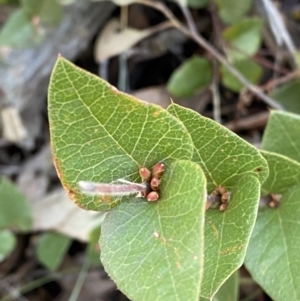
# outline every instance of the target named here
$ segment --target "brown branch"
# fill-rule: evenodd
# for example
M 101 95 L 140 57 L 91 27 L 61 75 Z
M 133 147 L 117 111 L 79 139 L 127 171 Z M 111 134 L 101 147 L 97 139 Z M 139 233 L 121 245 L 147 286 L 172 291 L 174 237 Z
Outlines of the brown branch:
M 267 104 L 272 107 L 279 110 L 283 110 L 282 106 L 271 98 L 265 94 L 255 85 L 254 85 L 245 78 L 243 74 L 242 74 L 227 61 L 225 57 L 221 54 L 207 41 L 200 35 L 196 32 L 192 31 L 184 26 L 173 14 L 165 5 L 160 2 L 149 0 L 136 0 L 136 2 L 153 8 L 161 12 L 168 19 L 172 22 L 173 26 L 192 39 L 199 45 L 215 57 L 219 62 L 223 64 L 230 73 L 234 76 L 250 91 L 259 98 L 263 100 Z

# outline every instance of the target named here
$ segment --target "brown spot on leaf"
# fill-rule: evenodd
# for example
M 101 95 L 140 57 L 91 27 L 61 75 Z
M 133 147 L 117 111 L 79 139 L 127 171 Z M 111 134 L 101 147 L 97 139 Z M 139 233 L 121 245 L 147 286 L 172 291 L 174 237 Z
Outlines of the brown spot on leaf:
M 262 171 L 262 169 L 263 168 L 259 167 L 255 169 L 255 172 L 259 172 L 258 173 Z
M 79 197 L 80 195 L 72 188 L 67 184 L 64 176 L 61 170 L 60 161 L 53 155 L 53 160 L 56 171 L 59 178 L 62 184 L 62 185 L 66 192 L 69 198 L 79 207 L 85 209 L 79 201 Z M 52 153 L 53 154 L 53 150 Z
M 215 225 L 211 222 L 209 222 L 210 226 L 212 227 L 213 233 L 216 239 L 220 238 L 219 237 L 219 232 Z
M 153 111 L 153 117 L 157 117 L 160 113 L 159 111 L 155 111 L 154 113 Z

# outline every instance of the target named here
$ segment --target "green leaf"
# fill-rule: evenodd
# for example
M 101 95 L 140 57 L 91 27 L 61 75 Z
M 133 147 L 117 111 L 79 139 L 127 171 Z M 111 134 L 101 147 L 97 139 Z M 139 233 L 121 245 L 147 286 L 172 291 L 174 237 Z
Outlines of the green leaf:
M 225 281 L 216 294 L 212 299 L 212 301 L 238 301 L 238 272 L 235 272 Z M 202 297 L 201 297 L 199 301 L 208 301 L 210 300 Z
M 251 83 L 256 84 L 258 83 L 262 75 L 263 70 L 261 66 L 255 62 L 250 59 L 243 59 L 245 60 L 241 60 L 235 61 L 231 64 L 246 77 Z M 223 85 L 235 92 L 240 92 L 243 87 L 244 87 L 242 83 L 233 75 L 228 71 L 224 65 L 222 65 L 220 69 L 222 76 L 222 81 Z
M 2 178 L 0 185 L 0 229 L 4 229 L 8 228 L 13 229 L 25 231 L 29 230 L 31 228 L 32 220 L 32 216 L 31 209 L 24 195 L 19 191 L 17 187 L 6 178 Z
M 209 2 L 209 0 L 188 0 L 187 3 L 188 1 L 188 6 L 194 8 L 203 8 L 207 6 Z
M 101 231 L 101 226 L 99 225 L 96 227 L 90 232 L 89 237 L 89 241 L 87 253 L 87 259 L 89 263 L 97 266 L 101 265 L 100 258 L 100 252 L 99 239 Z
M 29 17 L 35 16 L 39 16 L 42 22 L 43 22 L 50 25 L 55 25 L 59 23 L 61 19 L 62 15 L 62 7 L 60 3 L 56 0 L 21 0 L 23 9 Z
M 219 290 L 213 298 L 213 301 L 237 301 L 238 299 L 238 272 L 236 272 L 232 274 L 220 288 Z
M 298 251 L 300 244 L 300 240 L 297 233 L 300 228 L 299 220 L 300 174 L 300 163 L 278 154 L 265 151 L 261 151 L 262 155 L 266 158 L 269 166 L 269 175 L 262 188 L 264 194 L 274 193 L 275 194 L 281 194 L 281 199 L 277 209 L 264 208 L 260 211 L 247 253 L 246 262 L 247 267 L 255 279 L 274 300 L 298 300 L 300 295 L 300 290 L 296 284 L 300 279 L 297 266 L 298 258 Z M 280 287 L 273 284 L 280 283 Z M 281 284 L 285 289 L 281 290 Z
M 300 184 L 300 163 L 291 159 L 288 157 L 282 155 L 261 150 L 261 153 L 267 161 L 269 168 L 269 175 L 265 182 L 263 183 L 262 188 L 262 195 L 266 195 L 270 193 L 280 194 L 284 192 L 288 188 L 295 185 Z
M 32 47 L 37 45 L 41 40 L 41 36 L 35 29 L 30 21 L 29 17 L 27 15 L 24 10 L 18 9 L 10 16 L 8 20 L 5 24 L 0 33 L 0 46 L 4 46 L 3 45 L 12 47 L 17 48 Z
M 260 184 L 256 176 L 250 175 L 245 175 L 237 182 L 231 193 L 229 206 L 225 212 L 221 212 L 218 210 L 211 209 L 206 212 L 205 229 L 205 251 L 204 274 L 201 286 L 201 295 L 207 298 L 212 297 L 229 276 L 243 264 L 247 248 L 253 228 L 255 224 L 260 196 Z
M 204 206 L 206 198 L 205 188 L 206 184 L 204 175 L 198 164 L 188 161 L 176 161 L 168 165 L 162 179 L 161 198 L 158 202 L 149 203 L 138 198 L 121 204 L 108 213 L 102 227 L 100 244 L 101 248 L 101 258 L 104 266 L 109 275 L 117 284 L 118 288 L 126 294 L 132 301 L 149 301 L 198 300 L 203 266 L 203 244 Z
M 278 153 L 291 158 L 299 162 L 300 162 L 300 141 L 299 137 L 300 121 L 300 116 L 298 115 L 284 112 L 272 111 L 270 115 L 268 123 L 264 133 L 262 144 L 262 148 L 265 150 Z
M 171 114 L 179 119 L 183 123 L 190 134 L 194 145 L 193 161 L 199 164 L 202 168 L 206 176 L 208 183 L 208 191 L 210 192 L 220 185 L 225 186 L 228 190 L 235 186 L 237 181 L 245 174 L 252 174 L 258 177 L 261 183 L 265 180 L 268 174 L 268 168 L 267 163 L 256 148 L 251 145 L 226 128 L 210 119 L 204 117 L 192 110 L 172 104 L 167 109 Z
M 159 161 L 163 162 L 170 158 L 177 159 L 190 159 L 193 151 L 191 140 L 184 127 L 179 121 L 161 107 L 142 102 L 131 96 L 120 92 L 103 80 L 78 68 L 63 58 L 59 58 L 54 68 L 51 78 L 48 101 L 49 105 L 49 114 L 52 148 L 55 164 L 62 183 L 72 200 L 84 208 L 92 210 L 107 210 L 114 206 L 116 200 L 83 195 L 78 188 L 77 184 L 79 180 L 109 183 L 120 178 L 133 181 L 139 181 L 139 166 L 143 165 L 150 168 Z
M 300 103 L 299 99 L 300 91 L 300 80 L 296 79 L 288 82 L 277 88 L 272 92 L 271 97 L 281 104 L 287 110 L 296 113 L 300 114 Z
M 10 255 L 10 254 L 14 249 L 16 245 L 16 239 L 14 235 L 11 231 L 7 230 L 3 230 L 1 231 L 0 232 L 0 262 L 2 262 L 6 257 Z
M 212 66 L 208 60 L 200 56 L 195 55 L 187 60 L 173 72 L 168 82 L 167 87 L 170 92 L 175 96 L 180 97 L 188 97 L 193 95 L 196 91 L 204 88 L 210 84 L 212 80 Z
M 52 271 L 57 270 L 61 264 L 64 257 L 71 243 L 71 239 L 64 235 L 57 233 L 47 232 L 42 235 L 39 239 L 37 247 L 37 256 L 39 261 L 47 268 Z
M 242 19 L 250 9 L 252 5 L 252 0 L 244 0 L 240 1 L 232 0 L 215 0 L 213 1 L 217 4 L 219 11 L 219 15 L 223 22 L 228 23 L 233 23 L 238 21 Z
M 247 252 L 245 263 L 247 268 L 256 282 L 268 293 L 273 300 L 279 301 L 283 301 L 287 300 L 294 301 L 300 300 L 300 288 L 299 284 L 300 280 L 299 266 L 300 232 L 300 225 L 299 221 L 300 211 L 299 201 L 300 197 L 300 185 L 292 187 L 282 194 L 279 207 L 274 209 L 266 208 L 260 210 Z
M 255 54 L 259 50 L 261 43 L 262 38 L 261 36 L 261 32 L 263 24 L 263 20 L 259 18 L 248 18 L 234 24 L 226 29 L 223 33 L 224 38 L 231 44 L 232 48 L 229 53 L 230 57 L 233 59 L 244 59 Z

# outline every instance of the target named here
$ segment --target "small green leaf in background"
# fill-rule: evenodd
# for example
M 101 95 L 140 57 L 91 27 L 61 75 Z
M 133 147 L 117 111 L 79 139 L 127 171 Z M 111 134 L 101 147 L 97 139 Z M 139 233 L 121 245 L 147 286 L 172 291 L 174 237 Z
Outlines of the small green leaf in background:
M 168 82 L 167 87 L 171 94 L 178 97 L 187 97 L 191 96 L 200 90 L 206 87 L 211 83 L 212 79 L 212 66 L 208 60 L 200 56 L 194 56 L 185 60 L 183 64 L 176 69 L 172 74 Z
M 38 242 L 37 247 L 37 256 L 39 261 L 47 268 L 52 271 L 57 270 L 61 264 L 66 252 L 67 252 L 69 247 L 71 243 L 71 239 L 64 235 L 57 233 L 48 232 L 41 235 Z
M 204 207 L 206 199 L 206 184 L 205 177 L 199 165 L 189 161 L 174 161 L 167 165 L 161 184 L 161 199 L 157 202 L 150 203 L 137 198 L 127 202 L 123 202 L 108 213 L 102 226 L 100 243 L 102 263 L 110 276 L 121 290 L 133 301 L 164 301 L 185 300 L 194 301 L 198 300 L 203 268 L 203 241 L 204 219 Z
M 229 52 L 229 57 L 234 60 L 240 59 L 244 59 L 255 54 L 259 49 L 261 44 L 262 38 L 261 33 L 263 25 L 263 20 L 259 18 L 248 18 L 233 24 L 224 31 L 223 35 L 226 41 L 230 42 L 232 48 Z
M 0 229 L 5 229 L 7 228 L 17 230 L 26 231 L 30 230 L 32 223 L 32 216 L 31 209 L 25 197 L 12 182 L 5 178 L 2 178 L 0 182 Z
M 55 25 L 59 23 L 61 19 L 62 15 L 62 7 L 58 0 L 21 0 L 22 6 L 27 15 L 31 18 L 33 16 L 39 16 L 42 22 L 49 25 Z
M 209 2 L 209 0 L 187 0 L 188 6 L 194 8 L 202 8 L 206 7 Z
M 265 150 L 278 153 L 291 158 L 299 162 L 300 162 L 300 116 L 295 114 L 283 112 L 276 111 L 272 111 L 269 118 L 264 134 L 262 142 L 262 148 Z
M 100 248 L 99 241 L 101 230 L 101 226 L 99 225 L 93 229 L 90 233 L 89 235 L 88 252 L 87 259 L 89 263 L 97 266 L 101 265 L 100 258 Z
M 296 79 L 288 82 L 279 87 L 275 88 L 271 95 L 271 97 L 281 104 L 287 110 L 294 113 L 300 113 L 300 80 Z
M 212 299 L 212 301 L 238 301 L 238 281 L 239 277 L 238 272 L 235 272 L 225 281 L 216 294 Z M 210 300 L 202 297 L 201 297 L 199 301 L 208 301 Z
M 19 1 L 17 0 L 0 0 L 0 4 L 19 4 Z
M 250 59 L 244 59 L 242 60 L 234 61 L 232 64 L 235 68 L 243 74 L 251 83 L 256 84 L 259 82 L 262 75 L 263 71 L 262 67 L 258 64 Z M 220 70 L 222 75 L 222 81 L 223 85 L 235 92 L 240 92 L 244 86 L 243 85 L 237 78 L 228 71 L 224 65 L 222 65 Z
M 108 210 L 116 203 L 116 199 L 103 200 L 99 195 L 93 197 L 82 194 L 78 187 L 78 180 L 109 183 L 121 178 L 133 181 L 140 181 L 139 172 L 139 166 L 150 168 L 159 161 L 163 162 L 168 159 L 185 159 L 189 160 L 192 156 L 193 149 L 191 140 L 182 123 L 175 118 L 165 110 L 158 106 L 145 103 L 116 89 L 103 80 L 81 69 L 64 59 L 60 57 L 54 67 L 50 82 L 48 102 L 52 149 L 55 164 L 62 183 L 70 198 L 82 207 L 89 210 Z
M 245 175 L 238 181 L 232 191 L 228 208 L 225 212 L 221 212 L 215 209 L 210 209 L 206 212 L 205 223 L 205 251 L 204 274 L 201 286 L 201 296 L 208 298 L 212 297 L 228 277 L 243 264 L 245 255 L 253 228 L 255 224 L 260 196 L 260 184 L 257 178 L 252 175 Z
M 225 186 L 228 189 L 235 187 L 238 180 L 245 174 L 252 174 L 258 177 L 261 183 L 265 180 L 268 174 L 268 165 L 257 149 L 226 128 L 210 119 L 202 116 L 196 112 L 186 108 L 181 107 L 175 104 L 171 104 L 167 109 L 171 114 L 177 118 L 183 123 L 190 134 L 194 145 L 193 161 L 199 164 L 202 168 L 206 176 L 208 184 L 208 192 L 212 191 L 219 185 Z
M 219 15 L 223 22 L 228 23 L 233 23 L 238 21 L 242 19 L 250 9 L 252 5 L 252 0 L 244 0 L 240 1 L 232 0 L 214 0 L 215 4 L 216 3 L 219 10 Z
M 0 233 L 0 263 L 14 250 L 16 243 L 16 239 L 14 235 L 11 231 L 7 230 L 1 230 Z
M 265 195 L 270 193 L 281 194 L 281 199 L 278 208 L 273 209 L 267 208 L 261 209 L 258 215 L 257 222 L 252 235 L 248 249 L 245 263 L 247 268 L 253 277 L 266 292 L 275 300 L 299 300 L 300 294 L 300 290 L 297 284 L 300 280 L 299 268 L 298 264 L 299 260 L 300 236 L 298 234 L 300 230 L 299 216 L 300 212 L 300 204 L 299 200 L 300 196 L 300 163 L 296 162 L 285 156 L 265 151 L 260 151 L 269 164 L 269 175 L 267 179 L 263 184 L 262 190 Z M 273 284 L 280 283 L 280 286 Z
M 269 176 L 264 182 L 262 186 L 262 195 L 266 195 L 270 193 L 274 193 L 279 194 L 284 192 L 288 188 L 294 185 L 300 185 L 300 163 L 291 159 L 288 157 L 279 154 L 261 150 L 261 153 L 268 163 L 269 169 Z
M 33 47 L 37 45 L 41 40 L 41 36 L 36 30 L 30 20 L 30 19 L 23 9 L 18 9 L 11 15 L 5 24 L 2 28 L 0 34 L 0 46 L 8 46 L 16 48 L 20 48 Z

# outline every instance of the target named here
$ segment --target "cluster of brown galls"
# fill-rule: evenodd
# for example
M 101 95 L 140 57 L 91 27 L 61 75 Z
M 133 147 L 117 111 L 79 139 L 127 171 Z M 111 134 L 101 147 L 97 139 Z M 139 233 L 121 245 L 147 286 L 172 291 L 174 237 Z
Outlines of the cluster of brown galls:
M 229 200 L 230 198 L 230 194 L 223 186 L 219 185 L 211 194 L 212 197 L 217 197 L 217 198 L 219 201 L 219 207 L 218 207 L 220 211 L 224 211 L 227 209 Z M 208 205 L 206 209 L 208 209 L 211 205 L 212 204 Z
M 142 165 L 139 170 L 139 173 L 143 181 L 146 185 L 146 190 L 142 192 L 141 193 L 142 197 L 145 197 L 148 201 L 153 202 L 158 200 L 160 196 L 160 188 L 161 178 L 165 170 L 165 165 L 162 163 L 157 163 L 152 169 L 151 171 Z

